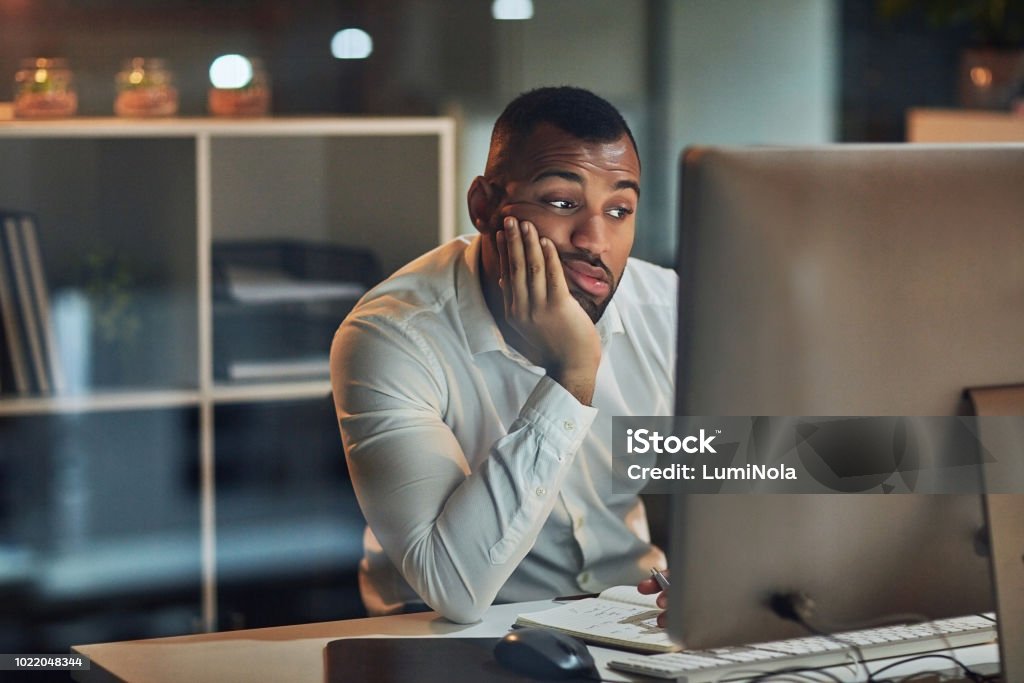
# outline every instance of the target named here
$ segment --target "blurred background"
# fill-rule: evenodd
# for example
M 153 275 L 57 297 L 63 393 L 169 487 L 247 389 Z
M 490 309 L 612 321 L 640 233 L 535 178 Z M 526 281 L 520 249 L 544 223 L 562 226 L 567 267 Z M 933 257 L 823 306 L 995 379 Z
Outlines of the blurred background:
M 534 86 L 569 83 L 591 88 L 623 109 L 640 139 L 645 167 L 643 222 L 637 253 L 656 262 L 670 260 L 674 158 L 689 143 L 806 143 L 904 140 L 907 108 L 959 106 L 960 66 L 967 48 L 1020 48 L 1024 40 L 1024 8 L 1018 0 L 771 0 L 763 2 L 736 0 L 448 0 L 216 0 L 0 0 L 0 72 L 10 89 L 21 58 L 40 56 L 67 57 L 78 81 L 79 115 L 111 115 L 115 74 L 130 56 L 163 57 L 177 78 L 182 116 L 205 114 L 209 64 L 220 54 L 237 53 L 261 57 L 272 80 L 274 114 L 456 115 L 459 119 L 459 186 L 481 170 L 490 123 L 510 97 Z M 360 60 L 332 57 L 331 39 L 345 28 L 362 29 L 372 41 L 372 52 Z M 0 79 L 0 101 L 12 98 Z M 461 231 L 471 230 L 460 209 Z M 503 14 L 526 19 L 498 20 Z M 1016 91 L 1024 74 L 1016 73 Z
M 483 170 L 491 124 L 509 99 L 531 87 L 568 83 L 591 89 L 618 105 L 634 129 L 643 159 L 643 190 L 635 255 L 666 265 L 674 264 L 676 161 L 688 144 L 798 144 L 905 141 L 908 111 L 917 108 L 1012 111 L 1022 93 L 1022 3 L 1011 0 L 429 0 L 0 0 L 0 102 L 14 99 L 14 74 L 26 57 L 65 57 L 75 76 L 79 117 L 112 117 L 116 74 L 130 57 L 162 57 L 177 81 L 180 117 L 206 117 L 210 62 L 224 54 L 260 57 L 271 82 L 273 116 L 448 117 L 454 121 L 454 233 L 472 232 L 462 199 L 471 179 Z M 77 643 L 361 616 L 354 570 L 360 554 L 362 522 L 351 494 L 331 405 L 321 390 L 289 400 L 222 401 L 210 409 L 217 427 L 215 474 L 219 531 L 231 560 L 219 560 L 214 623 L 204 622 L 200 584 L 201 425 L 205 399 L 186 398 L 145 412 L 120 404 L 75 411 L 57 403 L 25 403 L 24 397 L 0 398 L 0 652 L 60 652 Z M 196 181 L 191 147 L 173 139 L 148 139 L 121 149 L 112 141 L 88 142 L 75 132 L 67 141 L 23 141 L 13 134 L 0 145 L 7 187 L 22 183 L 17 163 L 33 163 L 27 190 L 0 190 L 0 207 L 38 212 L 44 258 L 52 267 L 51 287 L 73 319 L 74 291 L 136 292 L 127 307 L 105 306 L 115 343 L 107 357 L 139 356 L 150 364 L 152 344 L 126 338 L 158 311 L 177 310 L 165 300 L 146 303 L 153 290 L 194 299 L 197 266 L 186 263 L 162 280 L 142 268 L 130 273 L 117 254 L 99 254 L 84 264 L 68 260 L 59 235 L 45 229 L 61 220 L 60 197 L 81 180 L 55 180 L 57 154 L 94 159 L 80 174 L 100 173 L 144 196 L 155 185 L 190 195 Z M 180 331 L 195 344 L 194 303 L 156 323 L 169 356 Z M 138 209 L 123 238 L 159 230 L 171 252 L 174 232 L 162 223 L 163 208 Z M 184 175 L 158 163 L 150 182 L 133 180 L 121 161 L 146 156 L 182 162 Z M 173 387 L 188 370 L 149 370 L 142 373 L 153 386 Z M 436 184 L 435 151 L 411 159 Z M 400 204 L 416 190 L 414 177 L 408 190 L 389 190 L 379 204 Z M 86 204 L 118 203 L 101 189 L 92 191 Z M 363 32 L 346 44 L 335 37 L 345 28 Z M 387 261 L 366 279 L 367 286 L 392 269 Z M 178 368 L 195 366 L 195 352 L 186 352 Z M 287 147 L 280 158 L 301 158 L 302 149 Z M 197 208 L 191 198 L 177 210 L 186 216 Z M 224 159 L 247 151 L 213 148 Z M 335 308 L 326 314 L 334 326 L 344 313 Z M 424 205 L 436 214 L 436 195 Z

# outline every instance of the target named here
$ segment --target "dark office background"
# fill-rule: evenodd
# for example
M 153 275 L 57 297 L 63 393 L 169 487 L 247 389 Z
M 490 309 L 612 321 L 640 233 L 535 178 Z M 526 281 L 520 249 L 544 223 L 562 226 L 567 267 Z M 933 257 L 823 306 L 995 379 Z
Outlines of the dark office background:
M 496 51 L 517 30 L 491 17 L 489 0 L 349 0 L 336 2 L 232 0 L 0 0 L 0 101 L 11 100 L 14 73 L 21 58 L 65 55 L 76 73 L 82 115 L 109 116 L 114 93 L 113 76 L 127 56 L 164 56 L 177 76 L 183 116 L 205 114 L 208 64 L 217 55 L 234 52 L 262 56 L 272 80 L 275 115 L 462 115 L 469 122 L 490 120 L 518 85 L 570 80 L 581 68 L 579 63 L 551 63 L 543 73 L 507 77 L 508 64 L 543 63 L 543 57 Z M 919 9 L 886 19 L 871 0 L 776 0 L 727 4 L 740 32 L 746 7 L 769 16 L 776 8 L 816 16 L 833 59 L 824 65 L 829 110 L 811 141 L 903 141 L 907 108 L 957 106 L 956 67 L 960 49 L 973 39 L 968 26 L 934 26 Z M 607 52 L 629 56 L 636 69 L 614 82 L 610 96 L 632 119 L 645 155 L 645 177 L 671 176 L 679 137 L 664 140 L 673 126 L 673 100 L 687 100 L 664 65 L 669 52 L 679 64 L 686 39 L 665 29 L 683 6 L 711 11 L 707 0 L 641 0 L 605 1 L 535 0 L 537 22 L 593 10 L 607 30 L 598 37 L 577 31 L 571 21 L 557 27 L 567 41 L 578 41 L 577 55 Z M 350 498 L 332 502 L 331 491 L 349 486 L 329 402 L 319 408 L 322 420 L 314 426 L 283 409 L 224 407 L 220 423 L 237 425 L 217 466 L 219 495 L 270 487 L 282 495 L 302 496 L 306 486 L 327 512 L 358 517 Z M 195 585 L 152 593 L 131 589 L 118 596 L 67 595 L 44 602 L 29 600 L 24 584 L 0 584 L 0 652 L 63 651 L 73 642 L 145 637 L 195 628 Z M 222 629 L 360 616 L 353 565 L 345 567 L 295 567 L 262 575 L 257 571 L 222 584 L 220 591 Z M 0 418 L 20 451 L 49 454 L 29 464 L 0 452 L 0 550 L 33 540 L 17 537 L 28 529 L 54 535 L 44 519 L 18 519 L 19 510 L 39 509 L 75 476 L 60 470 L 60 429 L 34 429 L 31 422 L 52 419 L 42 416 L 26 419 Z M 302 434 L 303 448 L 316 453 L 314 474 L 282 469 L 268 449 L 295 447 L 295 443 L 246 443 L 247 426 L 271 421 L 284 433 Z M 649 221 L 665 224 L 661 237 L 642 237 L 637 247 L 646 257 L 666 261 L 671 253 L 671 179 L 647 196 Z M 327 47 L 334 32 L 349 25 L 363 28 L 375 39 L 369 59 L 345 61 L 332 58 Z M 184 410 L 164 414 L 123 437 L 127 447 L 163 432 L 188 435 L 195 413 Z M 147 471 L 111 473 L 111 479 L 90 481 L 86 500 L 101 509 L 107 497 L 136 486 Z M 197 505 L 195 453 L 186 448 L 172 477 L 166 481 L 190 505 Z M 144 535 L 147 526 L 130 510 L 109 508 L 106 519 Z M 750 98 L 734 105 L 757 119 L 760 91 L 751 91 Z M 703 127 L 687 123 L 685 142 L 705 142 Z M 783 92 L 799 92 L 801 84 L 778 73 Z M 68 440 L 102 439 L 103 424 L 94 433 L 69 435 Z M 590 74 L 585 85 L 603 91 L 600 74 Z M 626 27 L 620 43 L 608 46 L 619 23 Z M 463 148 L 479 149 L 479 131 L 475 140 L 459 139 Z M 722 50 L 743 51 L 746 45 L 739 39 Z M 19 561 L 14 552 L 0 558 L 0 565 Z M 179 510 L 184 524 L 197 508 Z M 198 565 L 198 546 L 186 561 Z M 459 168 L 460 178 L 479 169 Z M 722 36 L 732 35 L 731 27 L 718 27 Z M 719 141 L 721 134 L 708 132 L 708 141 Z
M 488 1 L 348 0 L 343 2 L 242 0 L 0 0 L 0 72 L 10 75 L 0 86 L 0 100 L 10 100 L 13 75 L 20 59 L 38 55 L 69 56 L 78 79 L 81 115 L 109 115 L 114 87 L 112 77 L 127 56 L 159 55 L 168 59 L 178 78 L 183 116 L 205 114 L 206 68 L 215 55 L 233 52 L 262 56 L 273 78 L 275 114 L 429 115 L 443 113 L 443 104 L 454 98 L 488 98 L 499 94 L 495 80 L 497 65 L 489 57 L 501 26 L 491 18 Z M 933 26 L 922 11 L 913 10 L 897 18 L 885 18 L 875 0 L 838 1 L 839 128 L 841 141 L 900 141 L 906 108 L 918 106 L 952 106 L 956 104 L 955 71 L 959 49 L 973 40 L 969 26 Z M 333 32 L 347 26 L 361 27 L 375 40 L 373 56 L 365 60 L 336 60 L 326 50 Z M 628 0 L 621 11 L 655 17 L 675 0 Z M 658 62 L 662 40 L 635 41 L 634 49 L 649 63 Z M 416 69 L 409 66 L 424 59 L 433 69 Z

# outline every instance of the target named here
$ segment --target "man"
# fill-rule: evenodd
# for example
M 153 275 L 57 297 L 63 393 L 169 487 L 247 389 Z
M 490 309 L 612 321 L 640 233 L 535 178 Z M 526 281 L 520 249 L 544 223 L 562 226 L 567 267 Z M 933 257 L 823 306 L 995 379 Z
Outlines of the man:
M 588 91 L 565 87 L 534 90 L 512 101 L 495 124 L 485 174 L 473 181 L 468 194 L 468 210 L 479 235 L 457 239 L 412 262 L 365 296 L 337 332 L 331 352 L 332 381 L 338 419 L 356 494 L 368 523 L 359 585 L 369 613 L 386 614 L 424 604 L 457 622 L 474 622 L 490 604 L 596 591 L 612 585 L 640 582 L 665 556 L 650 543 L 644 506 L 636 494 L 612 493 L 611 416 L 672 414 L 677 279 L 673 272 L 628 257 L 633 243 L 641 164 L 631 132 L 617 109 Z

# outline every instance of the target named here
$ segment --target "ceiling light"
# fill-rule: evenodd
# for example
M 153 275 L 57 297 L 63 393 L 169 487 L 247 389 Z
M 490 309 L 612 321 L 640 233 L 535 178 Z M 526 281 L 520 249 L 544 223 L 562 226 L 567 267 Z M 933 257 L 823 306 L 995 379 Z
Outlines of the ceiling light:
M 211 64 L 209 71 L 210 80 L 214 87 L 221 89 L 231 89 L 242 88 L 249 84 L 253 77 L 253 68 L 251 62 L 246 58 L 237 54 L 228 54 L 216 58 Z
M 494 0 L 491 7 L 491 12 L 494 19 L 501 20 L 527 20 L 533 17 L 533 5 L 532 0 Z
M 368 33 L 358 28 L 349 28 L 336 32 L 331 41 L 331 52 L 334 57 L 340 59 L 365 59 L 373 52 L 373 41 Z

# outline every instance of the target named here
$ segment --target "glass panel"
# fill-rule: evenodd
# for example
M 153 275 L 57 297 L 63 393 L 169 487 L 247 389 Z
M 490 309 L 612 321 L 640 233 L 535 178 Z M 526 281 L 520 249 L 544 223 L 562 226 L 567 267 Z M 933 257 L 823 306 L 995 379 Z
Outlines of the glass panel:
M 216 440 L 217 564 L 220 628 L 244 628 L 340 619 L 364 615 L 357 588 L 356 569 L 362 554 L 363 521 L 349 480 L 331 398 L 327 397 L 302 401 L 220 405 L 215 410 Z
M 439 232 L 438 136 L 434 135 L 353 137 L 324 135 L 305 137 L 215 138 L 212 142 L 212 191 L 214 314 L 214 370 L 218 382 L 296 380 L 327 378 L 327 356 L 333 332 L 360 296 L 388 273 L 437 245 Z
M 191 138 L 12 139 L 0 139 L 0 208 L 34 213 L 41 258 L 50 295 L 51 318 L 69 389 L 78 394 L 94 389 L 196 387 L 197 365 L 195 145 Z
M 194 632 L 200 612 L 200 553 L 197 486 L 197 409 L 185 409 L 92 413 L 0 418 L 0 593 L 5 605 L 0 623 L 0 650 L 7 652 L 65 653 L 74 644 Z

